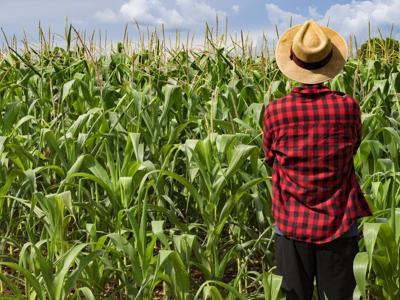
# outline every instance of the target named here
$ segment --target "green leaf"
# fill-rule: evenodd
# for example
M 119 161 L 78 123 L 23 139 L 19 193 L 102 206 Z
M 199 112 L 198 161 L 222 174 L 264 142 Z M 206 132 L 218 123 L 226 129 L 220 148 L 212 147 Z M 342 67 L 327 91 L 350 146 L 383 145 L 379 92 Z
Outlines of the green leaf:
M 74 173 L 79 172 L 84 162 L 89 159 L 93 159 L 91 156 L 87 155 L 80 155 L 76 160 L 74 163 L 67 172 L 65 181 L 66 180 L 67 182 L 72 173 Z
M 9 172 L 6 180 L 4 184 L 0 189 L 0 204 L 2 200 L 1 196 L 2 197 L 5 196 L 8 192 L 15 180 L 18 176 L 20 174 L 14 170 L 10 172 Z M 1 205 L 0 208 L 1 210 Z
M 400 245 L 400 208 L 395 208 L 394 214 L 392 214 L 388 223 L 391 224 L 395 224 L 393 229 L 392 229 L 395 233 L 395 240 L 396 244 Z
M 75 82 L 75 79 L 71 80 L 67 82 L 63 85 L 62 92 L 62 102 L 64 102 L 65 98 L 70 95 L 73 90 L 72 89 L 73 86 Z
M 128 134 L 132 144 L 134 153 L 137 161 L 142 162 L 143 162 L 144 152 L 144 145 L 139 143 L 140 137 L 140 133 L 134 133 L 130 132 Z
M 81 131 L 83 127 L 89 118 L 90 115 L 88 114 L 81 114 L 83 115 L 79 115 L 78 117 L 75 121 L 70 127 L 67 132 L 67 134 L 71 134 L 72 137 L 77 137 L 80 132 L 81 134 Z
M 90 300 L 96 300 L 96 299 L 93 294 L 91 290 L 87 287 L 82 287 L 77 289 L 78 294 L 81 293 L 84 295 L 85 299 Z
M 7 139 L 7 137 L 5 136 L 0 136 L 0 155 L 3 153 L 4 149 L 4 145 Z
M 163 121 L 166 117 L 169 111 L 174 104 L 176 102 L 181 103 L 182 91 L 180 86 L 173 85 L 169 85 L 169 84 L 163 87 L 163 91 L 165 95 L 165 103 L 164 103 L 161 115 L 159 119 L 159 124 L 163 124 Z
M 39 265 L 41 273 L 45 283 L 45 287 L 48 292 L 50 296 L 50 298 L 56 299 L 58 298 L 52 298 L 55 297 L 56 290 L 56 288 L 54 280 L 55 280 L 53 272 L 52 264 L 44 258 L 39 248 L 34 245 L 33 244 L 34 254 L 35 252 L 35 257 Z
M 64 166 L 67 166 L 67 163 L 65 158 L 64 153 L 60 148 L 59 141 L 56 136 L 52 130 L 45 128 L 47 129 L 42 129 L 42 134 L 51 150 L 54 154 L 59 156 Z
M 68 295 L 74 287 L 75 289 L 76 287 L 76 283 L 78 280 L 80 275 L 85 268 L 96 258 L 104 251 L 95 251 L 80 259 L 77 267 L 68 278 L 64 286 L 64 295 Z M 85 292 L 83 292 L 85 295 L 86 296 Z M 89 292 L 91 293 L 90 289 Z
M 236 146 L 232 159 L 229 163 L 229 166 L 225 174 L 225 177 L 228 178 L 234 174 L 241 168 L 243 164 L 249 156 L 251 158 L 250 162 L 252 166 L 253 171 L 257 170 L 257 165 L 258 151 L 257 147 L 248 145 L 241 145 L 243 144 Z
M 355 278 L 357 285 L 358 291 L 362 293 L 363 299 L 368 299 L 366 298 L 367 276 L 367 271 L 369 267 L 368 258 L 368 254 L 365 252 L 359 252 L 355 257 L 353 265 L 353 270 Z
M 368 255 L 368 259 L 369 269 L 371 268 L 373 252 L 378 236 L 380 228 L 382 224 L 378 223 L 365 223 L 364 225 L 363 232 L 365 243 L 366 248 Z
M 247 298 L 243 295 L 237 291 L 231 286 L 223 282 L 214 280 L 208 280 L 201 285 L 195 295 L 194 300 L 198 299 L 199 295 L 203 289 L 205 287 L 211 284 L 217 285 L 223 288 L 235 296 L 235 299 L 242 300 L 246 300 Z
M 32 286 L 40 300 L 46 300 L 45 294 L 43 289 L 41 285 L 37 279 L 26 269 L 22 267 L 17 264 L 9 262 L 1 262 L 0 260 L 0 264 L 15 270 L 21 273 L 25 278 L 28 284 Z
M 168 249 L 170 248 L 167 237 L 166 236 L 163 229 L 164 221 L 162 220 L 158 221 L 151 221 L 152 231 L 155 236 L 160 240 L 165 248 Z
M 263 276 L 263 280 L 264 294 L 265 300 L 274 300 L 278 299 L 280 289 L 282 282 L 282 277 L 274 274 L 272 272 L 266 273 L 264 271 Z
M 1 272 L 0 275 L 0 279 L 3 284 L 3 289 L 4 287 L 4 285 L 10 289 L 13 293 L 15 295 L 7 297 L 3 299 L 14 299 L 12 300 L 19 299 L 24 299 L 24 298 L 21 293 L 19 288 L 9 279 L 4 275 Z
M 80 253 L 87 245 L 86 243 L 81 243 L 83 244 L 78 244 L 71 248 L 63 257 L 61 261 L 62 263 L 61 269 L 58 271 L 54 279 L 55 287 L 56 285 L 55 295 L 55 299 L 63 299 L 66 295 L 62 294 L 65 283 L 64 281 L 72 265 Z
M 176 295 L 174 296 L 184 299 L 188 296 L 189 288 L 189 276 L 186 270 L 185 266 L 180 257 L 175 251 L 169 250 L 159 250 L 159 259 L 158 264 L 160 268 L 165 270 L 169 276 L 171 280 L 171 288 L 175 290 Z M 171 266 L 173 267 L 174 271 L 170 268 Z M 180 284 L 173 284 L 178 282 Z M 170 266 L 165 265 L 170 264 Z
M 211 296 L 213 298 L 211 299 L 219 300 L 223 300 L 223 298 L 219 291 L 218 290 L 215 286 L 205 286 L 203 290 L 203 299 L 210 299 Z
M 13 102 L 8 104 L 6 111 L 1 123 L 3 124 L 2 129 L 4 133 L 9 133 L 14 126 L 15 126 L 20 110 L 21 107 L 20 102 Z
M 117 249 L 117 250 L 121 251 L 130 259 L 134 258 L 136 254 L 136 252 L 134 248 L 132 246 L 122 235 L 116 233 L 112 233 L 107 235 L 113 242 Z

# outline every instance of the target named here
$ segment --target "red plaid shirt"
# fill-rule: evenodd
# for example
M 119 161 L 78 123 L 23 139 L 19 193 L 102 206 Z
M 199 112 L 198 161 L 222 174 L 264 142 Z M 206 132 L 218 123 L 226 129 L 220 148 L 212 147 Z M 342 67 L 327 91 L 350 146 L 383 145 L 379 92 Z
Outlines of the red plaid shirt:
M 360 144 L 362 135 L 360 106 L 357 101 L 342 93 L 333 91 L 321 84 L 297 86 L 290 94 L 269 103 L 264 112 L 263 144 L 267 164 L 272 167 L 272 210 L 278 229 L 286 236 L 291 239 L 319 244 L 331 241 L 339 237 L 348 230 L 356 218 L 372 214 L 362 193 L 355 174 L 353 158 Z

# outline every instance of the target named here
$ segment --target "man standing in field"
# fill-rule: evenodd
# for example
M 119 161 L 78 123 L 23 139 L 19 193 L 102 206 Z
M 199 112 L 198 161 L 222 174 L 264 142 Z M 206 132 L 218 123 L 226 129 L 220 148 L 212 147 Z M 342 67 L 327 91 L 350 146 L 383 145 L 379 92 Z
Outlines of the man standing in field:
M 278 271 L 283 277 L 282 287 L 287 299 L 307 300 L 312 299 L 314 276 L 316 280 L 320 299 L 339 300 L 351 299 L 355 285 L 352 264 L 358 249 L 358 237 L 357 218 L 372 214 L 358 184 L 354 168 L 353 157 L 359 147 L 362 136 L 360 109 L 358 102 L 346 94 L 332 91 L 321 83 L 340 73 L 346 61 L 348 52 L 345 40 L 335 31 L 312 21 L 290 28 L 279 40 L 276 51 L 276 60 L 279 68 L 287 77 L 303 84 L 291 91 L 288 95 L 270 102 L 264 113 L 263 143 L 267 164 L 273 168 L 272 180 L 273 188 L 272 209 L 276 224 L 275 245 Z

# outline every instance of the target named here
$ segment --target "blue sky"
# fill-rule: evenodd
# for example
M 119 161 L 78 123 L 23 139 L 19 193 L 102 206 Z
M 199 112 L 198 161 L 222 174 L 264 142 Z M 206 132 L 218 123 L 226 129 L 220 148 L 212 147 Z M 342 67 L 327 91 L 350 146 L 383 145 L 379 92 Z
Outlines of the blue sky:
M 355 34 L 358 41 L 366 40 L 368 29 L 368 21 L 371 21 L 372 34 L 377 34 L 377 26 L 387 35 L 393 26 L 393 35 L 399 39 L 400 13 L 400 0 L 384 0 L 354 1 L 338 0 L 334 1 L 308 0 L 299 1 L 291 0 L 217 0 L 91 0 L 0 0 L 1 5 L 0 14 L 0 25 L 8 36 L 15 34 L 20 41 L 24 30 L 31 41 L 37 40 L 37 27 L 39 20 L 45 28 L 51 27 L 52 32 L 62 34 L 65 28 L 66 18 L 76 27 L 90 32 L 94 30 L 106 33 L 115 42 L 121 39 L 123 35 L 125 24 L 127 24 L 132 38 L 136 37 L 136 29 L 135 20 L 145 28 L 159 28 L 162 23 L 167 31 L 173 33 L 177 29 L 182 32 L 196 33 L 196 37 L 201 40 L 205 21 L 214 25 L 216 13 L 222 21 L 227 17 L 229 21 L 229 32 L 233 34 L 241 30 L 248 32 L 250 37 L 255 41 L 259 40 L 263 33 L 270 39 L 276 39 L 275 24 L 281 33 L 288 28 L 291 19 L 296 24 L 312 18 L 337 30 L 347 39 L 350 34 Z

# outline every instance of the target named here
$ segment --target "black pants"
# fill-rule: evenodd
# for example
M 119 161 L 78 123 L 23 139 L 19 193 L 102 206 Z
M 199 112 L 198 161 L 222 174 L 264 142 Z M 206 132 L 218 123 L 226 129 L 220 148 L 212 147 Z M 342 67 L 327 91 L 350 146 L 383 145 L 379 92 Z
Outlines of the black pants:
M 340 238 L 328 243 L 320 245 L 291 240 L 279 235 L 275 235 L 275 250 L 277 262 L 277 267 L 279 275 L 283 276 L 282 288 L 287 300 L 311 300 L 314 287 L 314 277 L 316 277 L 319 299 L 324 300 L 326 295 L 329 300 L 343 300 L 352 299 L 352 295 L 356 284 L 353 273 L 353 260 L 358 251 L 358 237 Z

